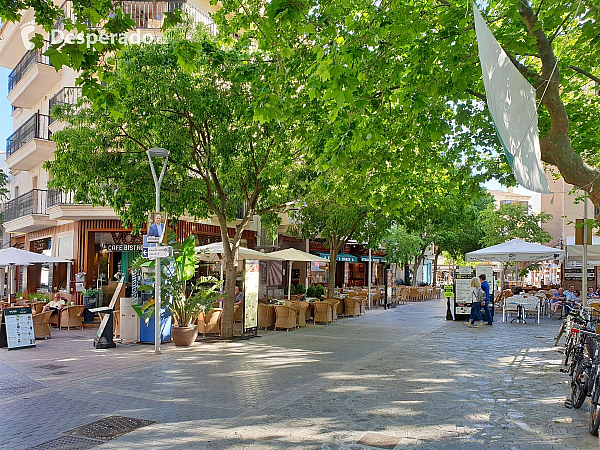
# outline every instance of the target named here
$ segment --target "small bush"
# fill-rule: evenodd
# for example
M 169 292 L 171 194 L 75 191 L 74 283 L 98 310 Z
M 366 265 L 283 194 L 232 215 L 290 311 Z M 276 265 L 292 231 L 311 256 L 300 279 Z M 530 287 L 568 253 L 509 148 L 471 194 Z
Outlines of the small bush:
M 325 295 L 326 291 L 325 287 L 324 286 L 319 284 L 315 286 L 316 293 L 315 297 L 319 298 L 320 299 L 322 295 Z
M 306 291 L 306 296 L 310 298 L 315 297 L 316 297 L 316 287 L 312 285 L 308 287 Z
M 298 283 L 296 286 L 295 291 L 296 294 L 305 294 L 306 290 L 304 285 L 302 283 Z

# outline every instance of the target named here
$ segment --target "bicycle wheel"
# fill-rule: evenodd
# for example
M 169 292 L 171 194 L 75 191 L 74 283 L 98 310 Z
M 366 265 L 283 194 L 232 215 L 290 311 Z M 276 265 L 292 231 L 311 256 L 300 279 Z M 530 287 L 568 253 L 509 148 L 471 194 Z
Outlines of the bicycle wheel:
M 565 330 L 565 322 L 563 321 L 560 326 L 558 333 L 555 339 L 555 346 L 558 346 L 559 344 L 560 339 L 562 336 Z
M 599 383 L 596 377 L 595 383 L 590 400 L 589 404 L 590 412 L 589 429 L 589 433 L 594 436 L 598 436 L 598 430 L 600 426 L 600 406 L 598 403 L 598 399 L 600 391 Z
M 587 395 L 587 372 L 588 366 L 585 362 L 583 357 L 579 357 L 576 363 L 571 381 L 571 400 L 573 408 L 578 409 L 583 405 Z
M 566 367 L 568 364 L 571 354 L 574 350 L 574 339 L 571 333 L 566 337 L 565 346 L 565 353 L 563 364 Z

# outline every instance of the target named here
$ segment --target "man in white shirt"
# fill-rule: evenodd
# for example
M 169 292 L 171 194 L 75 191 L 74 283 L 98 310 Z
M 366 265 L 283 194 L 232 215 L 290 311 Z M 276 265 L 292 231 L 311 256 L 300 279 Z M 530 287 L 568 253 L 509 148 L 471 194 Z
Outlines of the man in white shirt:
M 53 300 L 52 300 L 45 305 L 43 309 L 43 313 L 44 312 L 52 310 L 52 315 L 57 314 L 60 309 L 66 304 L 64 300 L 62 299 L 61 298 L 59 293 L 56 293 Z

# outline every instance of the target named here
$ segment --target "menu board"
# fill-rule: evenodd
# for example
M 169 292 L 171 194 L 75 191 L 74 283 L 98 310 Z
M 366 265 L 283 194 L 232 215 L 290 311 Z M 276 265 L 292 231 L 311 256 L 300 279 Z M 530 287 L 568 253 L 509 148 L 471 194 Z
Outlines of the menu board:
M 244 332 L 251 329 L 257 329 L 259 284 L 260 278 L 260 264 L 259 260 L 245 260 L 245 271 L 244 294 Z
M 8 348 L 10 350 L 35 347 L 35 339 L 31 307 L 20 307 L 18 308 L 9 308 L 4 310 L 6 333 Z
M 455 302 L 461 306 L 467 303 L 471 303 L 470 295 L 472 290 L 470 285 L 473 274 L 473 268 L 466 266 L 461 266 L 456 270 L 455 279 L 455 291 L 456 293 Z

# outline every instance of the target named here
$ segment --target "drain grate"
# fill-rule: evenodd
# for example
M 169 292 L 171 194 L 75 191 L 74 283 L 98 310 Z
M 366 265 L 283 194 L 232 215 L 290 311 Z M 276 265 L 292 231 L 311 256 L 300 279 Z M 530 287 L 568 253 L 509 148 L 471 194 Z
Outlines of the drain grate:
M 384 449 L 394 449 L 398 444 L 400 440 L 398 437 L 392 436 L 373 433 L 367 433 L 356 443 L 359 444 Z
M 87 450 L 102 444 L 102 441 L 93 440 L 75 436 L 63 436 L 28 449 L 29 450 Z
M 54 364 L 45 364 L 37 367 L 40 368 L 48 370 L 53 371 L 67 367 L 66 365 Z
M 105 418 L 76 428 L 63 433 L 65 434 L 79 436 L 95 439 L 104 440 L 109 440 L 121 436 L 134 430 L 154 423 L 154 421 L 117 416 L 110 416 Z

